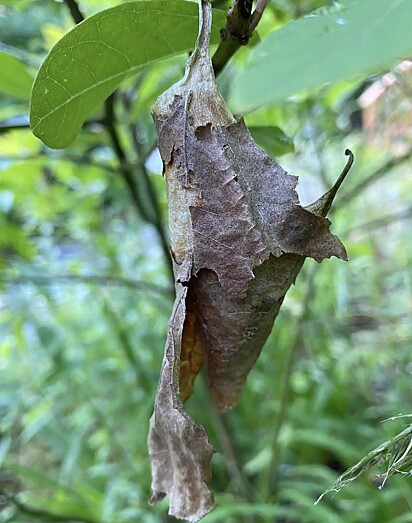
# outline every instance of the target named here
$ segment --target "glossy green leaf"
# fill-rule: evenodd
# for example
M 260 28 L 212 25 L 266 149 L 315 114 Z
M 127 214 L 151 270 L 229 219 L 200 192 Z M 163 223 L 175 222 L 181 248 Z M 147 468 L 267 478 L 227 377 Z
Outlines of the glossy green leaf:
M 0 51 L 0 69 L 1 73 L 0 88 L 0 94 L 29 101 L 31 87 L 33 83 L 33 75 L 31 75 L 24 63 L 16 57 L 3 51 Z
M 102 11 L 90 17 L 67 33 L 53 48 L 39 70 L 32 92 L 30 116 L 32 129 L 35 134 L 50 147 L 59 148 L 65 147 L 74 139 L 85 120 L 118 86 L 121 81 L 137 72 L 141 66 L 193 49 L 197 34 L 197 4 L 178 0 L 151 0 L 128 2 Z M 215 14 L 215 25 L 212 41 L 217 42 L 219 38 L 218 28 L 224 25 L 224 13 L 218 10 Z
M 293 142 L 279 127 L 273 126 L 250 126 L 249 130 L 254 140 L 266 153 L 275 158 L 284 154 L 290 153 L 294 151 L 294 146 Z
M 246 67 L 240 72 L 233 89 L 232 101 L 236 111 L 245 112 L 266 104 L 281 101 L 292 95 L 321 86 L 326 83 L 384 70 L 412 54 L 411 22 L 412 18 L 412 2 L 408 0 L 347 0 L 335 4 L 329 9 L 323 8 L 309 15 L 291 23 L 272 33 L 251 51 Z

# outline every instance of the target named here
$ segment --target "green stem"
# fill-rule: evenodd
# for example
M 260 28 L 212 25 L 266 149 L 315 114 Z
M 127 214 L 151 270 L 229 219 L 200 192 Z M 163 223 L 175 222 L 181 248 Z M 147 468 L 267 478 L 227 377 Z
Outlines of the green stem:
M 247 479 L 242 472 L 237 457 L 237 453 L 233 443 L 230 431 L 226 426 L 224 416 L 219 412 L 210 395 L 206 376 L 202 371 L 201 378 L 204 392 L 209 401 L 207 401 L 210 421 L 216 434 L 220 449 L 224 457 L 227 472 L 232 481 L 234 488 L 234 493 L 246 500 L 251 501 L 252 488 Z M 256 519 L 252 516 L 244 516 L 243 520 L 247 523 L 254 523 Z
M 111 328 L 111 332 L 115 333 L 118 337 L 119 345 L 135 376 L 137 385 L 145 390 L 151 390 L 153 380 L 150 372 L 146 369 L 143 361 L 139 361 L 136 355 L 136 351 L 128 330 L 123 322 L 120 320 L 107 299 L 103 299 L 103 313 L 106 317 Z
M 263 472 L 259 482 L 258 495 L 262 502 L 268 502 L 271 494 L 277 492 L 278 475 L 280 462 L 280 455 L 279 436 L 286 420 L 290 397 L 292 371 L 296 353 L 302 342 L 303 332 L 303 328 L 310 312 L 309 305 L 313 300 L 314 296 L 314 279 L 317 267 L 314 267 L 308 276 L 307 288 L 301 314 L 296 321 L 295 334 L 288 348 L 285 358 L 284 368 L 282 374 L 280 390 L 280 407 L 274 418 L 270 444 L 271 452 L 271 457 L 268 466 Z

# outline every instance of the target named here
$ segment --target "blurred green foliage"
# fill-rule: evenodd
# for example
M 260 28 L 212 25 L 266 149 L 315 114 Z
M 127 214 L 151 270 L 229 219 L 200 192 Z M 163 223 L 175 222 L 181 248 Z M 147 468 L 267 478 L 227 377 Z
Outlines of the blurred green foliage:
M 323 84 L 373 72 L 379 72 L 400 56 L 409 56 L 412 51 L 412 43 L 409 33 L 409 21 L 412 16 L 412 6 L 408 0 L 389 3 L 385 0 L 338 0 L 327 8 L 323 7 L 269 35 L 251 52 L 246 68 L 241 72 L 233 90 L 233 103 L 238 111 L 250 110 L 271 102 L 278 102 L 291 95 L 300 93 L 304 90 L 312 91 Z M 386 38 L 381 37 L 385 32 Z
M 0 522 L 26 523 L 54 521 L 115 523 L 168 521 L 165 504 L 149 508 L 150 471 L 146 448 L 146 438 L 162 357 L 167 322 L 173 299 L 170 276 L 161 240 L 166 219 L 166 204 L 149 105 L 183 73 L 185 55 L 146 67 L 122 85 L 114 99 L 116 127 L 128 167 L 122 166 L 104 119 L 104 108 L 99 108 L 70 147 L 61 152 L 47 148 L 27 129 L 28 98 L 0 96 Z M 309 260 L 287 298 L 272 334 L 247 383 L 238 407 L 219 417 L 201 380 L 188 403 L 188 411 L 205 427 L 216 449 L 211 487 L 216 493 L 217 508 L 204 522 L 397 523 L 412 521 L 412 480 L 393 476 L 380 491 L 378 469 L 360 478 L 338 494 L 313 503 L 341 472 L 405 426 L 405 418 L 381 423 L 390 416 L 411 411 L 412 280 L 410 226 L 412 214 L 411 121 L 391 123 L 390 117 L 402 106 L 402 115 L 411 110 L 411 75 L 398 68 L 392 71 L 393 89 L 376 77 L 330 85 L 315 93 L 259 109 L 245 118 L 251 127 L 278 128 L 285 148 L 268 143 L 268 153 L 283 154 L 281 162 L 289 172 L 299 175 L 301 200 L 307 204 L 331 185 L 344 163 L 343 150 L 350 147 L 357 160 L 331 216 L 333 230 L 347 245 L 349 264 L 333 259 L 319 265 Z M 65 3 L 22 0 L 3 3 L 0 9 L 0 32 L 6 51 L 21 59 L 28 69 L 38 66 L 57 37 L 73 25 Z M 260 26 L 261 35 L 327 2 L 273 1 Z M 250 50 L 242 49 L 218 80 L 226 96 Z M 86 0 L 80 4 L 87 15 L 116 3 Z M 383 95 L 362 105 L 359 101 L 373 84 L 381 86 Z M 133 182 L 139 187 L 140 200 L 133 195 Z M 229 3 L 218 1 L 213 4 L 223 10 Z M 162 219 L 156 224 L 154 201 Z

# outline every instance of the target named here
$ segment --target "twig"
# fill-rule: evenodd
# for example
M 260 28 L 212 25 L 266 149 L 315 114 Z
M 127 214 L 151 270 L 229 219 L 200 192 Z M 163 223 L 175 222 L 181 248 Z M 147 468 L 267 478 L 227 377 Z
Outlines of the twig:
M 30 124 L 28 123 L 22 123 L 20 124 L 0 124 L 0 134 L 1 134 L 14 130 L 19 130 L 30 129 Z
M 262 16 L 268 2 L 268 0 L 258 0 L 255 10 L 252 15 L 250 21 L 248 31 L 249 35 L 251 35 L 256 28 Z
M 209 388 L 207 383 L 207 379 L 204 372 L 202 372 L 201 376 L 203 388 L 209 399 L 208 403 L 210 419 L 215 431 L 223 454 L 225 458 L 225 462 L 227 471 L 233 482 L 237 491 L 236 493 L 248 500 L 250 500 L 250 495 L 251 489 L 246 479 L 243 475 L 237 460 L 236 454 L 229 431 L 226 427 L 223 416 L 219 413 L 214 403 L 210 398 Z
M 164 227 L 162 220 L 160 207 L 157 195 L 154 187 L 152 183 L 147 169 L 145 164 L 145 160 L 150 153 L 157 147 L 157 141 L 149 147 L 151 147 L 146 154 L 142 154 L 142 148 L 137 139 L 137 138 L 134 126 L 129 126 L 129 129 L 134 147 L 140 159 L 138 163 L 141 175 L 145 185 L 146 190 L 150 200 L 153 213 L 152 221 L 158 231 L 162 231 L 162 234 L 158 233 L 162 242 L 165 240 Z M 164 249 L 166 248 L 169 255 L 169 246 L 166 241 L 164 245 L 162 244 Z M 167 258 L 170 259 L 170 256 Z
M 412 150 L 409 150 L 408 152 L 400 156 L 392 158 L 378 169 L 361 181 L 354 187 L 349 191 L 345 193 L 340 197 L 339 201 L 335 207 L 339 207 L 344 205 L 351 201 L 357 196 L 363 193 L 363 190 L 368 186 L 384 176 L 390 172 L 390 170 L 406 161 L 410 159 L 411 157 Z
M 44 152 L 40 152 L 32 155 L 19 156 L 21 157 L 13 156 L 1 156 L 1 161 L 14 162 L 23 162 L 33 160 L 37 160 L 42 157 L 47 158 L 48 162 L 59 161 L 57 162 L 66 161 L 79 165 L 94 167 L 104 170 L 112 174 L 118 175 L 118 168 L 112 166 L 107 163 L 94 161 L 90 159 L 86 156 L 81 157 L 79 156 L 64 154 L 64 156 L 53 156 L 48 154 Z
M 29 122 L 25 123 L 6 123 L 13 119 L 7 118 L 0 123 L 0 134 L 15 130 L 20 130 L 31 129 L 31 126 Z M 103 122 L 101 118 L 95 118 L 93 119 L 87 120 L 82 124 L 82 128 L 87 129 L 97 125 L 102 126 Z M 27 118 L 28 121 L 28 115 Z
M 85 18 L 79 6 L 75 0 L 64 0 L 65 3 L 70 11 L 70 13 L 75 23 L 77 24 L 83 21 Z
M 114 310 L 109 300 L 104 299 L 102 304 L 104 313 L 106 316 L 111 326 L 111 331 L 117 334 L 119 340 L 119 344 L 129 364 L 135 375 L 137 385 L 142 386 L 144 390 L 150 390 L 153 382 L 152 377 L 146 368 L 143 362 L 139 362 L 134 349 L 133 343 L 130 338 L 129 331 L 119 319 L 117 314 Z
M 365 223 L 361 223 L 354 226 L 345 230 L 342 234 L 343 237 L 346 236 L 354 231 L 367 229 L 369 230 L 378 229 L 389 225 L 394 222 L 399 221 L 406 220 L 412 218 L 412 205 L 400 211 L 386 216 L 385 216 L 371 220 Z
M 148 192 L 153 212 L 148 211 L 139 194 L 131 165 L 121 144 L 119 136 L 116 129 L 115 121 L 114 103 L 116 91 L 109 96 L 105 102 L 105 116 L 102 122 L 106 129 L 111 140 L 114 151 L 120 165 L 120 172 L 126 184 L 134 206 L 138 214 L 146 221 L 154 226 L 158 234 L 164 255 L 166 266 L 173 280 L 173 268 L 169 250 L 169 245 L 167 238 L 161 219 L 155 193 L 150 181 L 146 177 L 145 182 Z M 75 23 L 79 23 L 85 19 L 76 1 L 77 0 L 64 0 L 69 9 Z M 148 174 L 142 167 L 143 176 Z
M 267 4 L 267 0 L 258 0 L 255 11 L 252 13 L 253 0 L 234 0 L 232 5 L 226 14 L 227 22 L 226 27 L 220 31 L 221 41 L 214 55 L 212 60 L 214 71 L 216 76 L 222 71 L 231 58 L 240 47 L 247 44 L 252 33 L 256 28 L 261 18 Z
M 169 273 L 173 276 L 173 269 L 170 255 L 169 246 L 162 222 L 156 195 L 149 179 L 147 171 L 144 165 L 141 165 L 141 170 L 150 200 L 151 208 L 152 212 L 148 211 L 141 199 L 137 187 L 136 181 L 133 175 L 133 170 L 126 156 L 125 151 L 120 143 L 120 139 L 115 126 L 114 102 L 115 92 L 105 101 L 106 115 L 104 120 L 104 124 L 111 139 L 114 150 L 120 165 L 120 172 L 123 177 L 137 212 L 146 221 L 154 226 L 158 234 Z
M 290 394 L 291 379 L 296 353 L 301 344 L 305 322 L 310 312 L 309 304 L 314 300 L 314 283 L 317 267 L 313 267 L 308 276 L 307 288 L 301 314 L 296 322 L 295 335 L 289 346 L 286 356 L 285 367 L 282 374 L 280 393 L 280 407 L 275 417 L 271 441 L 271 457 L 268 466 L 262 474 L 260 489 L 258 488 L 262 501 L 267 501 L 272 491 L 276 491 L 276 487 L 279 463 L 279 436 L 285 421 Z
M 25 123 L 14 123 L 16 124 L 10 123 L 4 123 L 11 119 L 6 119 L 0 125 L 0 135 L 10 131 L 17 130 L 23 130 L 30 129 L 31 127 L 29 122 Z M 82 126 L 84 128 L 88 128 L 95 125 L 102 125 L 102 120 L 98 118 L 85 121 Z
M 94 284 L 106 286 L 117 286 L 131 288 L 146 292 L 152 292 L 164 298 L 172 297 L 172 289 L 171 289 L 147 282 L 112 276 L 90 275 L 70 275 L 34 276 L 21 275 L 15 276 L 0 274 L 0 282 L 15 285 L 33 284 L 38 285 L 48 285 L 78 283 Z

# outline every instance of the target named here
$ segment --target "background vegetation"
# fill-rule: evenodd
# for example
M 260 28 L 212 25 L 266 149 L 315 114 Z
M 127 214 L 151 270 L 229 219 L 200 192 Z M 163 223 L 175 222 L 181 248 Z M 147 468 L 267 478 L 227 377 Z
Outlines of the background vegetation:
M 123 85 L 104 107 L 95 112 L 71 146 L 61 151 L 46 148 L 28 129 L 28 101 L 33 74 L 54 42 L 74 24 L 67 3 L 36 0 L 3 1 L 0 10 L 0 236 L 0 521 L 114 523 L 167 521 L 165 506 L 148 507 L 150 473 L 145 442 L 161 363 L 166 326 L 173 299 L 167 252 L 166 203 L 150 109 L 157 95 L 183 74 L 184 54 L 146 67 Z M 335 496 L 313 503 L 344 469 L 409 424 L 404 418 L 383 422 L 387 417 L 411 412 L 412 276 L 411 216 L 412 81 L 411 62 L 404 61 L 390 72 L 334 83 L 320 89 L 269 104 L 245 116 L 260 142 L 290 172 L 300 176 L 301 201 L 307 204 L 332 184 L 345 160 L 342 152 L 348 147 L 355 152 L 356 163 L 332 213 L 333 231 L 341 237 L 348 249 L 349 264 L 334 259 L 318 265 L 309 260 L 285 302 L 270 339 L 249 378 L 238 407 L 224 416 L 218 415 L 201 383 L 189 401 L 188 410 L 204 425 L 216 449 L 211 487 L 216 493 L 218 507 L 204 522 L 259 522 L 404 523 L 412 521 L 412 479 L 395 476 L 380 490 L 384 468 L 363 476 Z M 271 2 L 259 27 L 259 35 L 330 2 L 280 0 Z M 218 80 L 222 91 L 227 98 L 250 49 L 242 49 Z M 80 5 L 87 16 L 116 2 L 85 0 Z M 18 71 L 16 85 L 7 78 L 7 72 Z M 229 3 L 219 0 L 215 6 L 225 10 Z

